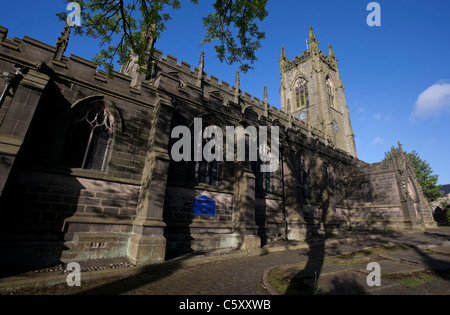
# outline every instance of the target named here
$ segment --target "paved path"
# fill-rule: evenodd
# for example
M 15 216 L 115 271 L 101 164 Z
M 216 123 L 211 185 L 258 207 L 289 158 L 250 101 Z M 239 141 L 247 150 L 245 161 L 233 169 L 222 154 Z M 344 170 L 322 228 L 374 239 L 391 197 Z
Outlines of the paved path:
M 313 259 L 320 261 L 327 257 L 348 253 L 365 248 L 395 242 L 400 244 L 425 246 L 434 245 L 441 245 L 446 238 L 450 240 L 450 228 L 447 235 L 437 231 L 425 233 L 408 234 L 401 237 L 392 237 L 386 236 L 376 239 L 370 239 L 329 246 L 322 246 L 316 243 L 315 247 L 309 248 L 276 252 L 270 252 L 266 255 L 231 259 L 219 259 L 209 263 L 185 267 L 177 261 L 162 265 L 145 267 L 138 274 L 122 279 L 117 277 L 98 280 L 91 280 L 83 281 L 81 287 L 70 288 L 65 283 L 54 287 L 15 292 L 21 294 L 135 294 L 158 295 L 269 295 L 269 291 L 263 286 L 263 272 L 271 267 L 304 262 Z

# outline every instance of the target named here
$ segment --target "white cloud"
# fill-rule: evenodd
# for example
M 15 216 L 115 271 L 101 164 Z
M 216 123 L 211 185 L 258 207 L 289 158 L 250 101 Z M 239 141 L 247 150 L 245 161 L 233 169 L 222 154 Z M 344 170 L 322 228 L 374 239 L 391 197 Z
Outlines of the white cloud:
M 381 121 L 386 122 L 390 120 L 391 118 L 391 116 L 386 114 L 386 115 L 379 113 L 378 113 L 373 116 L 373 118 L 377 121 Z
M 416 102 L 415 106 L 414 115 L 420 117 L 428 117 L 432 115 L 440 113 L 443 111 L 450 111 L 450 83 L 439 83 L 433 85 L 429 87 L 423 92 L 419 96 Z
M 378 136 L 374 138 L 371 143 L 372 146 L 379 144 L 383 144 L 384 143 L 384 139 Z
M 429 145 L 433 145 L 437 143 L 438 142 L 436 138 L 434 137 L 430 139 L 427 144 Z

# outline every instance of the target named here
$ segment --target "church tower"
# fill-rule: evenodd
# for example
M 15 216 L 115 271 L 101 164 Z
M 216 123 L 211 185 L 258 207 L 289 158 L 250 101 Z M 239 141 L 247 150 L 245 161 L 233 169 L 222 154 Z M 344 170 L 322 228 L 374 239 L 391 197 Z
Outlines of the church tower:
M 310 132 L 317 130 L 323 133 L 328 144 L 344 151 L 357 158 L 355 141 L 348 108 L 346 104 L 344 89 L 337 64 L 337 59 L 330 44 L 327 57 L 318 47 L 318 42 L 312 27 L 310 27 L 308 42 L 308 49 L 292 60 L 287 59 L 284 47 L 281 48 L 280 64 L 281 80 L 280 94 L 281 98 L 281 109 L 287 113 L 297 117 L 306 123 Z

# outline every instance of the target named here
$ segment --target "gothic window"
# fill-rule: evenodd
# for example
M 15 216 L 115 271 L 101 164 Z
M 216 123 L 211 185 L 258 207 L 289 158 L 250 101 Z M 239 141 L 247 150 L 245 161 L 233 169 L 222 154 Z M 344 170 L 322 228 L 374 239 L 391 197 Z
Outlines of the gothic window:
M 270 165 L 270 161 L 262 161 L 259 157 L 259 153 L 258 156 L 258 160 L 256 161 L 252 161 L 251 164 L 252 171 L 256 178 L 256 191 L 260 193 L 270 193 L 270 194 L 274 192 L 273 186 L 272 173 L 270 172 L 261 172 L 261 166 L 264 165 Z M 271 154 L 270 153 L 270 148 L 268 148 L 267 153 Z
M 326 163 L 324 163 L 325 178 L 327 182 L 328 188 L 332 191 L 334 191 L 335 186 L 335 182 L 334 169 L 332 166 Z
M 257 160 L 259 161 L 252 161 L 251 164 L 252 171 L 256 178 L 256 182 L 255 183 L 256 187 L 256 191 L 259 193 L 273 193 L 273 182 L 271 176 L 272 172 L 261 172 L 261 166 L 267 163 L 268 165 L 268 162 L 264 162 L 259 159 Z
M 196 184 L 205 184 L 213 186 L 218 186 L 220 182 L 219 175 L 219 167 L 220 163 L 216 160 L 209 162 L 205 159 L 203 153 L 201 161 L 195 161 L 194 156 L 195 149 L 194 146 L 195 143 L 194 138 L 194 133 L 190 132 L 193 136 L 191 140 L 191 161 L 187 162 L 187 181 L 192 182 Z M 202 153 L 204 147 L 209 140 L 203 138 L 202 145 Z M 211 121 L 210 124 L 207 123 L 203 128 L 202 135 L 205 128 L 209 125 L 213 125 Z M 215 152 L 215 146 L 211 153 L 214 154 Z
M 69 167 L 105 171 L 107 159 L 111 146 L 113 135 L 113 118 L 102 102 L 96 102 L 85 107 L 76 114 L 72 120 L 63 157 L 63 164 Z
M 215 160 L 211 162 L 208 162 L 204 160 L 197 162 L 190 162 L 191 173 L 190 171 L 191 176 L 190 180 L 198 184 L 205 184 L 215 186 L 219 185 L 218 162 Z
M 307 169 L 305 159 L 303 155 L 300 155 L 297 160 L 297 173 L 298 179 L 303 188 L 303 196 L 304 200 L 310 200 L 309 176 Z
M 295 93 L 296 101 L 295 103 L 298 109 L 299 108 L 305 106 L 309 106 L 309 99 L 307 83 L 306 79 L 305 79 L 301 77 L 296 81 L 295 86 Z
M 372 203 L 372 197 L 371 192 L 370 183 L 363 183 L 362 186 L 363 193 L 364 195 L 364 199 L 365 203 Z
M 331 107 L 336 108 L 336 103 L 335 94 L 334 85 L 330 77 L 327 77 L 326 84 L 326 90 L 328 99 L 328 103 Z
M 219 186 L 219 162 L 215 160 L 210 162 L 206 161 L 203 157 L 203 161 L 191 161 L 187 162 L 187 166 L 188 170 L 187 175 L 187 179 L 189 182 L 193 182 L 197 184 L 205 184 L 215 186 Z

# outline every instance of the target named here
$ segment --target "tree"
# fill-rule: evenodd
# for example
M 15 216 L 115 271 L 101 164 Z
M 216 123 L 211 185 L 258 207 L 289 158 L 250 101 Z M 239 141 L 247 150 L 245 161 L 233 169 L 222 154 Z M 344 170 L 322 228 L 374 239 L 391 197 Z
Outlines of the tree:
M 180 0 L 80 0 L 82 26 L 73 26 L 75 34 L 88 36 L 100 40 L 101 49 L 94 59 L 95 63 L 111 73 L 114 67 L 114 61 L 123 64 L 128 62 L 131 50 L 138 56 L 138 63 L 141 69 L 146 69 L 149 62 L 149 53 L 152 48 L 148 44 L 150 39 L 156 40 L 166 28 L 165 24 L 171 19 L 170 14 L 166 13 L 168 8 L 180 10 L 181 6 Z M 201 42 L 203 44 L 210 44 L 217 39 L 215 50 L 220 61 L 229 64 L 239 62 L 241 71 L 247 72 L 257 59 L 255 53 L 261 46 L 261 40 L 265 38 L 265 33 L 259 31 L 257 21 L 263 21 L 268 14 L 266 10 L 267 0 L 216 0 L 213 4 L 214 12 L 203 18 L 203 23 L 206 30 L 206 34 Z M 67 11 L 56 14 L 61 20 L 66 21 L 67 17 Z M 188 0 L 193 4 L 198 5 L 198 0 Z M 66 0 L 67 4 L 73 0 Z
M 433 174 L 433 170 L 427 161 L 420 158 L 419 154 L 414 150 L 411 153 L 405 152 L 405 154 L 411 161 L 414 167 L 417 180 L 421 187 L 423 191 L 425 197 L 430 201 L 434 201 L 439 198 L 443 196 L 442 192 L 439 190 L 441 185 L 438 185 L 438 175 Z M 391 152 L 385 152 L 385 161 L 392 159 Z M 400 154 L 400 148 L 398 147 L 394 149 Z

